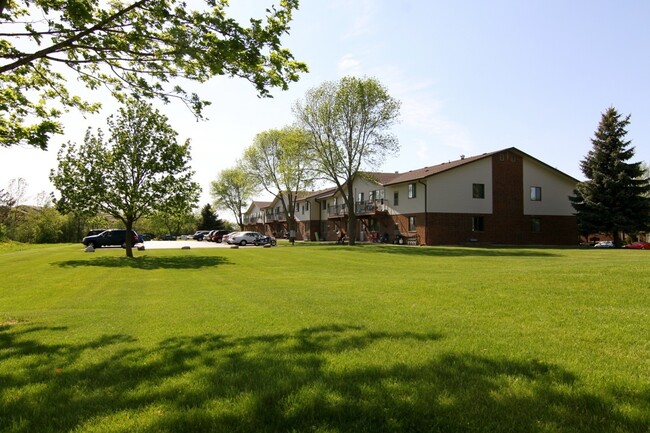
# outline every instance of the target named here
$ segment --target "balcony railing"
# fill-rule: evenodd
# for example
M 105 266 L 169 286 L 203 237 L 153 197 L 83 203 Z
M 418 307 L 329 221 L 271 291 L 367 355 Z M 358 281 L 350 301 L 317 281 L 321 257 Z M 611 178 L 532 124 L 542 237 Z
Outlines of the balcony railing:
M 347 208 L 346 204 L 340 204 L 338 205 L 333 205 L 328 207 L 328 216 L 331 217 L 341 217 L 347 215 Z
M 364 215 L 375 214 L 379 212 L 388 212 L 388 201 L 385 199 L 379 199 L 375 200 L 371 200 L 355 203 L 355 215 Z M 348 214 L 347 206 L 343 203 L 338 205 L 333 205 L 328 207 L 328 217 L 341 217 Z
M 265 217 L 257 215 L 259 216 L 244 216 L 243 219 L 244 224 L 255 224 L 262 223 L 264 222 L 264 218 Z
M 360 202 L 355 203 L 355 211 L 356 215 L 361 215 L 374 214 L 378 212 L 388 212 L 388 203 L 386 199 L 378 199 L 376 200 L 371 200 Z
M 265 221 L 267 222 L 280 221 L 286 221 L 286 213 L 284 212 L 279 212 L 277 213 L 266 213 L 265 217 Z

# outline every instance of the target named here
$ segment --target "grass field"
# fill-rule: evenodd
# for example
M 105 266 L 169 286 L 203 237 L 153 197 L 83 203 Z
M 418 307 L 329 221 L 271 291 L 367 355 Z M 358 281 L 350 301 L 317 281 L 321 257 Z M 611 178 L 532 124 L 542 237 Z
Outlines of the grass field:
M 47 246 L 0 245 L 0 432 L 585 432 L 650 432 L 650 253 L 646 251 L 579 249 L 468 248 L 308 245 L 259 248 L 138 251 L 134 260 L 126 259 L 122 249 L 101 249 L 92 254 L 82 253 L 79 245 Z

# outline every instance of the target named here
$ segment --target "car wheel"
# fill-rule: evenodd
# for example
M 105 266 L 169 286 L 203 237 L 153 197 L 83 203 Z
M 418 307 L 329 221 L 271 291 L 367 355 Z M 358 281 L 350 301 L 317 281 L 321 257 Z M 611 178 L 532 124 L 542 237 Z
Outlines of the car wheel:
M 220 238 L 215 241 L 218 243 L 222 243 L 222 239 Z
M 94 242 L 90 242 L 89 241 L 88 246 L 93 248 L 94 249 L 98 248 L 97 247 Z
M 246 240 L 242 240 L 241 242 L 240 240 L 240 246 L 246 246 L 247 242 Z
M 276 246 L 277 243 L 275 239 L 274 238 L 271 242 L 272 247 L 273 246 Z
M 126 249 L 126 242 L 125 242 L 120 246 L 124 249 Z

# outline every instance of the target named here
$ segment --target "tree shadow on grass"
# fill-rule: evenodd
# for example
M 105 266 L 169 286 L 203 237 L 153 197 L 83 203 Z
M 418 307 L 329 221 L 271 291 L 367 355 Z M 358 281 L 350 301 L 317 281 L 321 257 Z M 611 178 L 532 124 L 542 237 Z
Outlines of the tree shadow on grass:
M 147 348 L 125 335 L 104 336 L 82 344 L 51 345 L 27 335 L 4 330 L 10 343 L 0 349 L 11 353 L 0 360 L 0 429 L 4 432 L 50 431 L 173 432 L 278 432 L 301 431 L 366 432 L 547 432 L 551 431 L 594 432 L 648 432 L 649 416 L 642 409 L 650 404 L 648 388 L 635 393 L 622 390 L 604 396 L 585 389 L 575 375 L 561 367 L 543 362 L 484 357 L 463 353 L 443 353 L 422 362 L 408 363 L 397 360 L 385 363 L 373 362 L 373 353 L 391 343 L 412 345 L 433 344 L 442 337 L 437 334 L 374 332 L 358 326 L 336 324 L 299 330 L 293 333 L 252 336 L 241 338 L 215 334 L 171 338 Z M 2 368 L 5 362 L 12 362 L 12 369 Z M 616 402 L 630 409 L 622 413 Z M 103 347 L 102 356 L 97 355 L 97 347 Z
M 421 246 L 412 246 L 381 244 L 359 244 L 352 247 L 347 245 L 325 244 L 320 247 L 344 250 L 349 249 L 356 250 L 356 249 L 371 253 L 400 254 L 398 255 L 448 257 L 562 257 L 556 252 L 548 251 L 541 247 L 537 248 L 513 247 L 447 247 Z
M 119 268 L 127 267 L 130 268 L 147 270 L 164 269 L 196 269 L 231 264 L 227 258 L 219 256 L 144 256 L 131 258 L 123 257 L 108 257 L 98 257 L 85 260 L 71 260 L 53 263 L 53 265 L 61 267 L 78 267 L 87 266 L 96 267 Z

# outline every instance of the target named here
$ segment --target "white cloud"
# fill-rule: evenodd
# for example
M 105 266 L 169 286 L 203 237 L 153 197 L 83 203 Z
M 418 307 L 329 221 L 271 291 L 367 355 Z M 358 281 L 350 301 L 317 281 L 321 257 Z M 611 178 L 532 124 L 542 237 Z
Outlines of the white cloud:
M 337 69 L 340 76 L 345 76 L 349 75 L 360 76 L 362 71 L 361 61 L 352 54 L 345 54 L 339 61 L 337 65 Z

